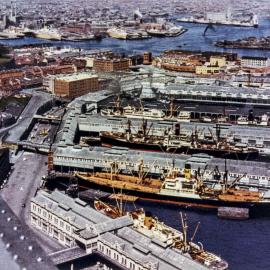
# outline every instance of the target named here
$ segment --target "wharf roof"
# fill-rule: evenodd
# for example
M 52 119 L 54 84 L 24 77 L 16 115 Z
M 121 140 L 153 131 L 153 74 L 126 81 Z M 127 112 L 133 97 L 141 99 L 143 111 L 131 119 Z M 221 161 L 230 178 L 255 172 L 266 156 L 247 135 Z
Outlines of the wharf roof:
M 71 223 L 73 223 L 76 227 L 80 229 L 84 229 L 90 224 L 92 225 L 97 223 L 109 221 L 109 218 L 102 214 L 87 206 L 87 203 L 79 199 L 73 199 L 56 190 L 55 192 L 49 193 L 42 191 L 38 192 L 37 196 L 32 199 L 32 201 L 40 205 L 46 205 L 47 208 L 52 210 L 55 214 L 64 219 L 70 219 Z
M 81 114 L 77 116 L 78 126 L 79 131 L 87 131 L 85 132 L 94 131 L 111 131 L 117 128 L 123 131 L 127 128 L 128 118 L 122 117 L 104 117 L 99 115 L 93 114 Z M 231 135 L 228 137 L 236 136 L 240 136 L 245 138 L 254 139 L 257 137 L 270 142 L 270 138 L 269 127 L 255 126 L 246 126 L 226 124 L 219 124 L 221 131 L 221 135 L 226 136 Z M 152 132 L 164 134 L 164 130 L 172 127 L 178 122 L 174 121 L 166 121 L 148 120 L 148 127 L 153 123 Z M 203 130 L 203 133 L 211 135 L 208 128 L 212 129 L 215 135 L 216 124 L 205 123 L 201 123 L 197 122 L 196 126 L 198 130 Z M 183 131 L 191 134 L 195 127 L 194 123 L 182 122 L 184 123 L 180 123 L 182 132 Z M 142 119 L 132 119 L 133 132 L 142 126 Z
M 110 167 L 110 162 L 114 161 L 123 162 L 127 164 L 133 163 L 134 164 L 138 164 L 142 159 L 145 165 L 149 165 L 154 171 L 154 167 L 159 165 L 164 168 L 173 165 L 178 168 L 184 168 L 186 163 L 191 163 L 193 169 L 204 168 L 207 163 L 209 169 L 214 169 L 217 165 L 222 172 L 225 165 L 224 159 L 216 158 L 203 154 L 199 154 L 190 156 L 182 154 L 176 154 L 152 152 L 143 152 L 134 150 L 130 150 L 126 148 L 112 147 L 114 148 L 96 147 L 91 148 L 87 147 L 76 148 L 71 146 L 62 146 L 57 148 L 54 154 L 54 164 L 59 165 L 76 166 L 81 168 L 91 166 L 101 166 L 102 161 Z M 227 166 L 230 173 L 246 173 L 249 175 L 253 175 L 270 176 L 270 163 L 262 162 L 238 160 L 227 160 Z M 72 158 L 65 161 L 65 157 Z M 63 159 L 58 159 L 59 157 L 63 157 Z
M 55 79 L 67 82 L 79 81 L 82 80 L 94 78 L 98 78 L 98 76 L 90 73 L 75 73 L 77 74 L 73 74 L 57 75 L 55 78 Z
M 200 95 L 210 96 L 213 94 L 220 95 L 224 95 L 232 97 L 240 97 L 238 98 L 245 97 L 262 97 L 260 98 L 267 97 L 269 100 L 270 96 L 269 89 L 259 88 L 261 89 L 249 87 L 248 88 L 238 87 L 225 86 L 203 85 L 197 85 L 181 84 L 175 85 L 177 84 L 170 84 L 163 90 L 168 94 L 176 94 L 180 93 L 194 95 L 202 94 Z
M 127 253 L 131 253 L 148 258 L 148 260 L 153 261 L 158 261 L 159 265 L 159 269 L 182 269 L 180 270 L 189 269 L 204 269 L 206 268 L 191 259 L 188 255 L 184 255 L 177 251 L 170 248 L 165 248 L 158 244 L 148 237 L 143 235 L 129 227 L 125 227 L 117 231 L 117 236 L 133 245 L 132 250 L 131 250 L 129 245 L 124 247 L 130 251 Z M 142 246 L 143 250 L 140 248 Z M 133 244 L 136 243 L 136 245 Z

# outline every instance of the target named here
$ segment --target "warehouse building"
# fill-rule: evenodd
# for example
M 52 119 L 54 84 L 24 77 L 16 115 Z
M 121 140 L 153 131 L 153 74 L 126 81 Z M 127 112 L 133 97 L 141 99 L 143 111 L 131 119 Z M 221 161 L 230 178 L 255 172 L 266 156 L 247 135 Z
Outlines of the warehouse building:
M 55 77 L 53 87 L 54 88 L 53 93 L 57 96 L 66 98 L 71 99 L 84 95 L 90 92 L 94 92 L 99 90 L 99 84 L 98 77 L 97 75 L 93 75 L 89 73 L 78 73 L 76 74 L 66 75 L 62 75 Z
M 39 191 L 36 197 L 31 200 L 31 222 L 33 226 L 42 231 L 49 236 L 54 238 L 68 247 L 78 245 L 84 249 L 88 254 L 97 253 L 109 261 L 121 266 L 125 269 L 138 270 L 202 270 L 208 268 L 195 261 L 189 256 L 184 254 L 179 251 L 168 246 L 154 238 L 152 239 L 138 232 L 132 228 L 133 224 L 133 220 L 128 216 L 124 216 L 112 219 L 95 210 L 79 199 L 74 199 L 56 190 L 51 193 L 43 191 Z

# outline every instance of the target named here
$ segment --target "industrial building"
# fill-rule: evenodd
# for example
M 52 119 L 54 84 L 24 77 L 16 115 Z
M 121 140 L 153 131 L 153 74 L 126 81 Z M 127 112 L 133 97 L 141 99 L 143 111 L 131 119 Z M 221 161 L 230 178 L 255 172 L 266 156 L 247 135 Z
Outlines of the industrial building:
M 187 255 L 178 250 L 172 248 L 155 238 L 152 239 L 138 232 L 132 228 L 133 224 L 133 220 L 128 216 L 124 216 L 113 219 L 106 216 L 90 207 L 83 201 L 79 199 L 74 199 L 56 190 L 51 193 L 40 190 L 31 202 L 31 222 L 33 226 L 42 231 L 49 236 L 57 240 L 61 243 L 69 247 L 77 245 L 83 248 L 88 254 L 97 253 L 106 259 L 126 269 L 137 270 L 172 270 L 176 269 L 183 270 L 201 270 L 209 268 L 200 264 Z
M 270 59 L 266 57 L 259 57 L 243 56 L 241 59 L 241 66 L 243 67 L 254 68 L 258 68 L 269 67 L 270 65 Z
M 101 103 L 112 97 L 112 94 L 106 91 L 91 93 L 73 101 L 68 105 L 68 109 L 64 117 L 56 139 L 54 150 L 50 155 L 51 165 L 50 169 L 55 172 L 86 171 L 109 169 L 113 160 L 119 162 L 119 168 L 124 171 L 137 171 L 141 161 L 143 160 L 145 166 L 145 170 L 155 174 L 161 174 L 168 170 L 168 166 L 173 164 L 180 171 L 184 170 L 186 163 L 191 163 L 193 173 L 200 167 L 201 169 L 208 165 L 206 172 L 210 174 L 213 169 L 218 166 L 221 172 L 224 171 L 224 160 L 219 158 L 215 158 L 205 155 L 196 155 L 192 157 L 185 155 L 175 155 L 168 153 L 143 152 L 143 156 L 140 151 L 130 150 L 123 148 L 114 148 L 90 147 L 86 145 L 80 145 L 77 140 L 81 132 L 85 136 L 96 133 L 97 135 L 102 131 L 124 131 L 126 127 L 127 119 L 123 117 L 104 117 L 97 114 L 97 110 Z M 241 185 L 250 185 L 265 189 L 270 188 L 270 169 L 268 163 L 260 162 L 235 160 L 232 162 L 228 162 L 229 180 L 232 181 L 239 175 L 243 176 L 240 181 Z M 224 125 L 221 130 L 221 136 L 233 134 L 237 140 L 242 143 L 262 143 L 262 138 L 265 146 L 269 148 L 269 132 L 267 127 L 263 128 L 249 127 L 233 125 Z M 155 125 L 155 130 L 162 132 L 167 128 L 172 126 L 173 122 L 159 121 L 152 121 Z M 210 128 L 215 128 L 215 124 L 196 123 L 197 127 L 208 132 Z M 182 129 L 191 132 L 194 124 L 192 123 L 181 123 Z M 134 130 L 138 129 L 141 123 L 140 119 L 132 121 Z
M 54 87 L 53 93 L 57 96 L 72 99 L 86 94 L 90 92 L 98 91 L 99 87 L 98 76 L 87 73 L 78 73 L 80 74 L 62 75 L 58 76 L 54 79 L 54 83 L 53 87 Z

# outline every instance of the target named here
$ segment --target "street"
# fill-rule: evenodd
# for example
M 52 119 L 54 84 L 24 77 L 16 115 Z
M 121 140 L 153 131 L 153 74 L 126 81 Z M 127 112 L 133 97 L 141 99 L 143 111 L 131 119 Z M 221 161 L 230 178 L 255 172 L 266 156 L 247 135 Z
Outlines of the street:
M 14 170 L 10 176 L 7 184 L 4 189 L 0 191 L 1 196 L 7 203 L 16 215 L 30 227 L 32 231 L 36 233 L 37 239 L 40 244 L 47 253 L 54 252 L 62 248 L 58 243 L 41 233 L 32 228 L 30 222 L 30 202 L 32 197 L 34 197 L 37 190 L 40 185 L 42 176 L 46 174 L 47 166 L 45 163 L 47 160 L 47 156 L 40 155 L 34 153 L 24 152 L 17 160 L 14 166 Z

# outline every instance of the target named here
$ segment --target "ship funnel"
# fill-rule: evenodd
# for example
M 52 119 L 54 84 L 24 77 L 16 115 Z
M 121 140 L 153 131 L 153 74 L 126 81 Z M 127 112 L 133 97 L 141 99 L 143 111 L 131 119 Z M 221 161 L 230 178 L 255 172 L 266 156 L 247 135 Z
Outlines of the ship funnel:
M 253 110 L 249 110 L 248 119 L 249 122 L 253 122 L 255 119 Z
M 180 125 L 178 122 L 175 126 L 175 135 L 178 136 L 180 135 Z
M 184 175 L 186 179 L 190 179 L 191 177 L 191 164 L 185 164 Z

